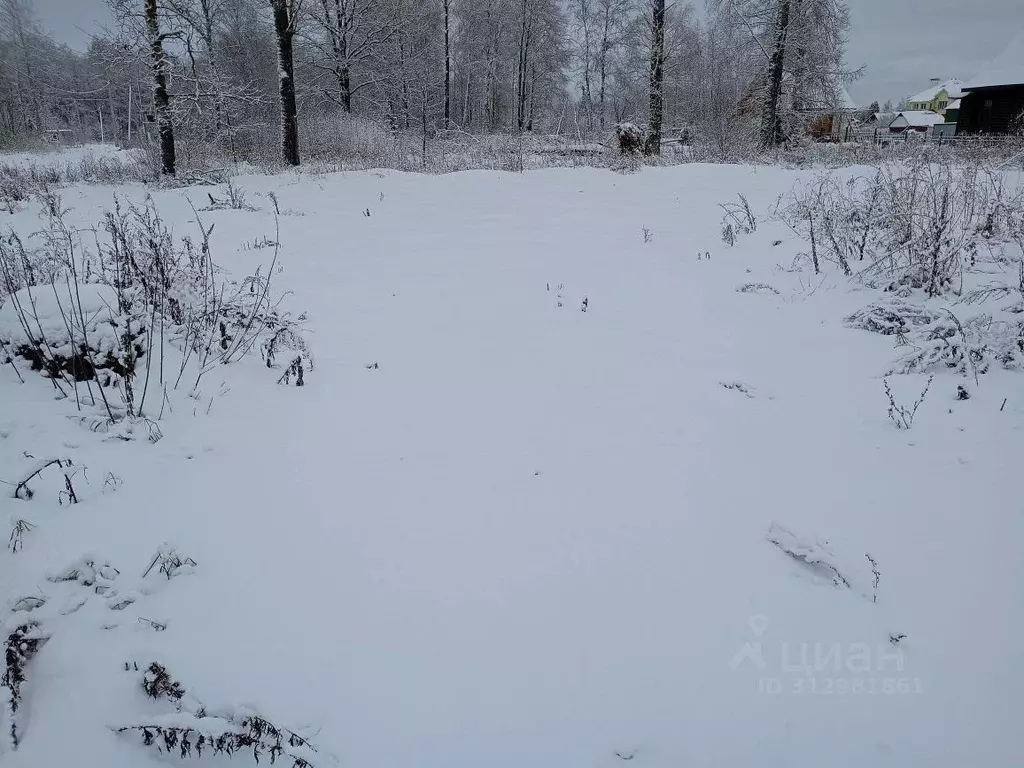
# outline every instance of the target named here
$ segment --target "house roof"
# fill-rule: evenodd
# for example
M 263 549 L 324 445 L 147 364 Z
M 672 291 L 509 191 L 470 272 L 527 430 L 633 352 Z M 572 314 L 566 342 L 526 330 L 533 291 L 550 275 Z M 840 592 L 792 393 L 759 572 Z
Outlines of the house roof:
M 954 93 L 960 94 L 963 83 L 960 79 L 953 78 L 934 85 L 912 96 L 908 97 L 907 101 L 912 103 L 917 102 L 929 102 L 936 98 L 941 91 L 945 89 L 951 97 Z
M 946 107 L 947 111 L 950 110 L 955 110 L 960 108 L 961 104 L 961 100 L 958 98 L 950 102 Z
M 905 120 L 908 126 L 915 127 L 926 127 L 945 122 L 943 116 L 931 111 L 911 111 L 900 112 L 893 121 L 893 124 L 901 118 Z
M 841 85 L 837 87 L 837 97 L 838 105 L 841 109 L 850 110 L 854 110 L 858 107 L 851 97 L 846 88 Z
M 856 111 L 857 107 L 846 88 L 837 81 L 823 84 L 823 92 L 811 93 L 807 94 L 806 109 L 813 111 Z
M 998 57 L 994 59 L 984 71 L 969 79 L 964 87 L 965 91 L 988 87 L 1024 84 L 1024 32 L 1015 38 Z
M 887 125 L 899 114 L 895 112 L 877 112 L 873 114 L 873 118 L 876 122 Z

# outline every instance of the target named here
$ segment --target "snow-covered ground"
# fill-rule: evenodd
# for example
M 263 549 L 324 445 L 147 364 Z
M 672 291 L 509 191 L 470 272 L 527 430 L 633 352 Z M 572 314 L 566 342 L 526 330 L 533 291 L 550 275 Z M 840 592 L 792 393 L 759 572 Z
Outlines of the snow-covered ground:
M 258 243 L 276 237 L 268 191 L 280 200 L 281 273 L 274 279 L 292 313 L 304 312 L 315 365 L 302 388 L 281 386 L 257 357 L 207 373 L 194 397 L 173 398 L 155 443 L 115 439 L 77 423 L 74 402 L 54 400 L 49 382 L 0 365 L 0 480 L 17 482 L 48 456 L 72 459 L 81 504 L 69 505 L 52 473 L 30 501 L 0 495 L 0 518 L 31 522 L 20 552 L 0 551 L 4 628 L 37 615 L 49 639 L 28 666 L 18 717 L 20 748 L 0 742 L 4 768 L 171 764 L 119 727 L 176 715 L 171 703 L 146 698 L 137 671 L 157 660 L 213 715 L 245 706 L 311 739 L 320 750 L 313 764 L 376 768 L 783 766 L 1014 766 L 1022 753 L 1020 692 L 1024 686 L 1024 501 L 1018 473 L 1024 458 L 1022 373 L 993 369 L 975 383 L 940 371 L 910 430 L 898 430 L 888 417 L 882 377 L 898 354 L 892 337 L 847 328 L 842 319 L 879 297 L 829 267 L 823 278 L 790 266 L 805 245 L 766 212 L 803 174 L 776 168 L 689 165 L 624 175 L 588 169 L 419 176 L 384 171 L 321 176 L 298 174 L 237 179 L 258 211 L 203 212 L 217 262 L 241 276 L 271 257 Z M 152 192 L 178 236 L 196 233 L 195 214 L 211 187 Z M 113 201 L 110 187 L 73 187 L 62 195 L 76 226 L 94 226 Z M 761 226 L 730 249 L 721 242 L 721 202 L 747 195 Z M 191 559 L 172 578 L 147 570 L 161 545 Z M 26 234 L 40 226 L 34 204 L 0 222 Z M 893 376 L 896 400 L 912 403 L 926 378 Z M 84 557 L 103 574 L 52 582 Z M 147 190 L 123 186 L 116 193 L 141 202 Z M 972 398 L 958 402 L 957 385 L 968 383 Z
M 79 145 L 65 145 L 55 144 L 52 148 L 45 151 L 21 152 L 0 152 L 0 166 L 6 166 L 26 168 L 34 167 L 38 168 L 85 161 L 128 161 L 137 155 L 136 151 L 123 149 L 111 144 L 90 143 Z

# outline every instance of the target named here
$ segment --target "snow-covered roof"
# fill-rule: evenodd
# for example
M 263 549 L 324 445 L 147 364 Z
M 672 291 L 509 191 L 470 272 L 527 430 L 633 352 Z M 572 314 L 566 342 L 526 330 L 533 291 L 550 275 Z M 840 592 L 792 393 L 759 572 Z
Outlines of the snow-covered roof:
M 1024 84 L 1024 32 L 1014 38 L 1002 53 L 992 61 L 984 71 L 969 79 L 964 86 L 964 90 L 998 86 Z
M 961 104 L 961 100 L 958 98 L 949 103 L 946 108 L 948 110 L 955 110 L 960 108 Z
M 944 116 L 931 111 L 915 111 L 912 110 L 900 112 L 893 121 L 894 124 L 901 118 L 905 120 L 908 126 L 917 127 L 925 127 L 945 122 Z
M 875 122 L 887 125 L 899 114 L 895 112 L 873 112 L 873 118 Z
M 844 86 L 837 82 L 823 85 L 824 92 L 820 91 L 808 93 L 804 103 L 804 108 L 811 111 L 853 111 L 858 108 Z
M 963 81 L 953 78 L 948 80 L 934 85 L 912 96 L 908 97 L 907 101 L 911 103 L 920 102 L 929 102 L 936 98 L 943 89 L 951 96 L 955 93 L 960 95 Z

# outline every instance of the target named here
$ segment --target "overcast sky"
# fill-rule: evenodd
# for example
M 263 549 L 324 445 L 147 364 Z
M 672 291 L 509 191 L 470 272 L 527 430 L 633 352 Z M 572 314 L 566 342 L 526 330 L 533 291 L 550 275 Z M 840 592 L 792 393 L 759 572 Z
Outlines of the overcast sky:
M 863 77 L 848 88 L 857 105 L 865 106 L 872 101 L 898 100 L 902 97 L 926 88 L 931 77 L 967 79 L 984 69 L 989 60 L 998 55 L 1024 27 L 1024 0 L 850 0 L 852 23 L 847 58 L 850 68 L 866 67 Z M 58 39 L 79 50 L 84 49 L 91 33 L 110 21 L 104 0 L 33 0 L 37 14 L 44 24 Z

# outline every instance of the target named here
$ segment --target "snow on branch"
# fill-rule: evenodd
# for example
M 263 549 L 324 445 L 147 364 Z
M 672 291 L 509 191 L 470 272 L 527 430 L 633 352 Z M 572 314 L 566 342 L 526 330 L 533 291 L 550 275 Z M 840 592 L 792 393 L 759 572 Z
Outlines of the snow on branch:
M 778 523 L 772 523 L 766 534 L 766 539 L 816 577 L 827 581 L 837 588 L 853 590 L 876 603 L 877 591 L 880 575 L 877 562 L 869 555 L 864 555 L 870 566 L 870 571 L 859 561 L 848 561 L 838 556 L 831 547 L 828 541 L 821 539 L 813 540 L 796 534 Z
M 256 764 L 265 755 L 273 765 L 279 759 L 290 761 L 291 768 L 312 768 L 321 763 L 317 749 L 304 737 L 289 729 L 280 727 L 248 708 L 210 712 L 195 697 L 188 694 L 182 684 L 174 679 L 162 664 L 153 661 L 145 671 L 141 684 L 143 689 L 150 698 L 167 701 L 174 705 L 175 712 L 147 718 L 144 722 L 111 727 L 115 732 L 122 734 L 134 733 L 141 736 L 143 745 L 154 748 L 160 753 L 176 756 L 181 759 L 202 757 L 204 750 L 210 754 L 232 756 L 237 753 L 251 753 Z

